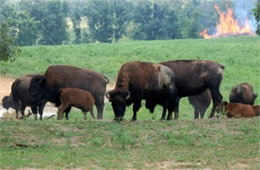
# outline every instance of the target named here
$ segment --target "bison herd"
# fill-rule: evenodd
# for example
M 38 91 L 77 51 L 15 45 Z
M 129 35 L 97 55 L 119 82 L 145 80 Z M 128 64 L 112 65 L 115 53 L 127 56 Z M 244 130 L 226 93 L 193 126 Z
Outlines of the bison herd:
M 137 118 L 137 113 L 141 106 L 141 101 L 145 99 L 145 107 L 152 113 L 157 105 L 161 105 L 163 108 L 161 120 L 165 120 L 167 114 L 167 120 L 171 120 L 174 111 L 174 119 L 178 119 L 179 115 L 179 102 L 182 97 L 188 97 L 189 102 L 194 108 L 194 118 L 203 118 L 206 110 L 209 106 L 212 99 L 213 105 L 209 118 L 214 117 L 215 112 L 225 112 L 228 117 L 251 117 L 260 115 L 260 105 L 253 105 L 257 95 L 253 91 L 253 87 L 247 83 L 242 83 L 232 88 L 229 98 L 230 102 L 222 101 L 222 96 L 219 89 L 223 76 L 224 66 L 216 62 L 205 60 L 175 60 L 160 63 L 142 62 L 135 61 L 126 63 L 122 65 L 118 73 L 116 83 L 114 89 L 106 92 L 106 86 L 109 82 L 108 78 L 104 75 L 91 70 L 65 65 L 55 65 L 49 66 L 43 75 L 38 74 L 25 76 L 18 78 L 13 82 L 10 95 L 6 96 L 2 99 L 3 107 L 7 109 L 12 106 L 16 111 L 16 117 L 17 119 L 19 110 L 24 118 L 24 111 L 26 106 L 30 106 L 36 120 L 39 112 L 41 121 L 44 107 L 47 102 L 54 103 L 58 109 L 58 120 L 62 119 L 64 111 L 67 119 L 69 119 L 69 113 L 72 107 L 76 107 L 82 110 L 84 114 L 84 119 L 86 119 L 86 112 L 90 111 L 92 118 L 95 118 L 93 111 L 93 105 L 95 105 L 97 110 L 97 118 L 102 120 L 104 107 L 104 95 L 110 101 L 115 115 L 115 120 L 122 120 L 124 116 L 127 106 L 133 105 L 133 114 L 132 119 L 134 122 Z

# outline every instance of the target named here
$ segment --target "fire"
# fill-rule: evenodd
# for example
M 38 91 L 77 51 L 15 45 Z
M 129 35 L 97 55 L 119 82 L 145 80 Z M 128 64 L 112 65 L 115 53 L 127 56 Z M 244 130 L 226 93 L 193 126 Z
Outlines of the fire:
M 222 13 L 217 5 L 215 5 L 215 9 L 216 9 L 219 15 L 219 23 L 217 23 L 217 33 L 213 35 L 209 35 L 207 32 L 207 29 L 205 29 L 199 34 L 202 35 L 205 39 L 209 39 L 214 37 L 231 35 L 235 35 L 246 34 L 253 35 L 253 32 L 249 25 L 247 18 L 244 25 L 245 26 L 240 26 L 233 16 L 233 10 L 226 5 L 227 11 L 227 13 L 223 12 Z

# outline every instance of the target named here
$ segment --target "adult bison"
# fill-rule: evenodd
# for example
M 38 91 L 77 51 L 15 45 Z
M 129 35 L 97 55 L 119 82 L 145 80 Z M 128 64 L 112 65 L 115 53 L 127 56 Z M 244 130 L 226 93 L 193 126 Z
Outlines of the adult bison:
M 208 89 L 206 90 L 205 91 L 198 95 L 193 96 L 189 96 L 188 99 L 189 103 L 193 106 L 194 110 L 194 119 L 198 119 L 200 114 L 200 118 L 203 119 L 204 117 L 204 115 L 211 102 L 211 95 L 209 90 Z
M 95 100 L 95 104 L 98 112 L 98 120 L 103 118 L 104 101 L 104 97 L 106 90 L 106 85 L 109 81 L 105 76 L 99 73 L 90 70 L 77 67 L 73 66 L 63 65 L 53 65 L 49 66 L 43 76 L 34 77 L 31 82 L 30 89 L 30 93 L 33 100 L 38 101 L 49 101 L 56 104 L 57 108 L 61 104 L 58 93 L 59 89 L 64 88 L 77 88 L 89 91 L 93 96 Z M 70 111 L 71 107 L 70 107 L 65 110 L 66 115 Z
M 156 64 L 147 62 L 139 62 L 129 62 L 122 65 L 118 73 L 116 84 L 114 89 L 108 92 L 106 95 L 109 100 L 112 104 L 113 110 L 115 115 L 115 119 L 122 120 L 125 113 L 126 106 L 133 104 L 133 115 L 132 120 L 135 121 L 137 112 L 141 106 L 141 100 L 144 99 L 149 102 L 147 107 L 152 111 L 156 104 L 160 104 L 163 106 L 163 110 L 162 119 L 165 119 L 167 108 L 169 113 L 167 119 L 171 119 L 171 115 L 174 108 L 174 104 L 176 103 L 176 97 L 175 79 L 174 74 L 171 69 L 167 67 L 160 64 Z M 160 102 L 156 101 L 160 98 Z
M 24 117 L 24 113 L 26 106 L 30 106 L 32 111 L 35 116 L 35 119 L 37 119 L 37 112 L 39 112 L 40 116 L 40 120 L 42 120 L 42 116 L 44 107 L 46 103 L 45 101 L 32 101 L 29 95 L 29 88 L 31 81 L 32 80 L 34 76 L 42 76 L 40 75 L 26 75 L 28 76 L 17 78 L 13 83 L 11 89 L 11 97 L 13 101 L 15 110 L 16 110 L 16 117 L 18 120 L 18 112 L 21 111 L 22 117 Z
M 230 94 L 229 99 L 230 103 L 238 103 L 254 105 L 254 102 L 257 96 L 258 95 L 253 92 L 253 86 L 248 83 L 245 82 L 237 85 L 232 88 Z
M 165 65 L 172 69 L 175 75 L 177 92 L 179 98 L 190 96 L 197 95 L 201 93 L 207 89 L 209 89 L 211 93 L 213 102 L 213 106 L 212 110 L 210 114 L 210 118 L 213 117 L 216 110 L 217 105 L 221 104 L 222 96 L 219 90 L 223 75 L 223 71 L 224 67 L 218 63 L 212 61 L 204 60 L 174 60 L 172 61 L 162 62 L 161 64 Z M 179 100 L 177 103 L 175 110 L 176 119 L 178 118 L 178 114 Z

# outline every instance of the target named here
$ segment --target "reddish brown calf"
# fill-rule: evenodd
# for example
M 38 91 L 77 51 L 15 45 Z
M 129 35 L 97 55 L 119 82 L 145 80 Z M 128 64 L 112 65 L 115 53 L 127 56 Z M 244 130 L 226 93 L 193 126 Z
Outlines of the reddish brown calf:
M 66 114 L 66 118 L 68 119 L 68 115 L 67 114 L 69 113 L 71 106 L 81 109 L 84 115 L 84 120 L 86 120 L 86 114 L 89 110 L 90 111 L 92 118 L 95 119 L 95 117 L 93 111 L 93 106 L 95 102 L 95 101 L 90 92 L 83 90 L 75 88 L 63 88 L 59 90 L 61 104 L 58 109 L 58 120 L 60 120 L 62 119 L 62 115 L 65 110 Z
M 255 112 L 255 116 L 260 116 L 260 105 L 254 105 L 253 108 Z
M 226 112 L 226 114 L 228 118 L 232 117 L 236 118 L 241 117 L 251 117 L 255 116 L 255 112 L 252 105 L 243 104 L 237 103 L 229 103 L 225 101 L 218 106 L 217 112 Z

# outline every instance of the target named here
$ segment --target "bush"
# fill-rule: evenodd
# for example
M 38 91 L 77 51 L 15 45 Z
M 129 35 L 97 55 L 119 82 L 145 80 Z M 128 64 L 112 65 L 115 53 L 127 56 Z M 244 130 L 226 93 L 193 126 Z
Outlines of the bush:
M 15 39 L 11 36 L 10 36 L 8 32 L 9 32 L 9 25 L 6 23 L 2 23 L 0 26 L 0 61 L 14 61 L 15 54 L 18 52 L 18 49 L 14 44 Z

